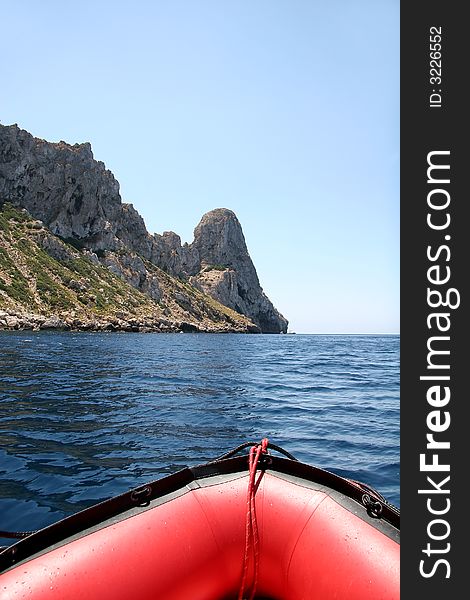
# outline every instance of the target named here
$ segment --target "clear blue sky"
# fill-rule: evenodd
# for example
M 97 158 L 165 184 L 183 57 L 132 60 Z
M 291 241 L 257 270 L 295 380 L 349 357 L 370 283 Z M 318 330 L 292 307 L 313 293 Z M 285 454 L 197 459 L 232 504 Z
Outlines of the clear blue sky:
M 102 160 L 120 182 L 123 201 L 133 203 L 151 232 L 175 231 L 188 243 L 202 214 L 219 206 L 236 211 L 263 288 L 296 332 L 399 332 L 399 0 L 184 0 L 72 2 L 49 0 L 0 1 L 2 17 L 0 119 L 3 124 L 16 123 L 36 136 L 52 141 L 91 142 L 96 159 Z

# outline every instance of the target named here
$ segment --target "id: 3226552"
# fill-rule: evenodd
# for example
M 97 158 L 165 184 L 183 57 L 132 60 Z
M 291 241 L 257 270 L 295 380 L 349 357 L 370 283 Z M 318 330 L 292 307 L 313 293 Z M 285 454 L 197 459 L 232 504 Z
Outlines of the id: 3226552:
M 442 88 L 440 87 L 442 82 L 442 67 L 441 63 L 442 51 L 441 53 L 442 47 L 441 43 L 442 39 L 442 27 L 431 26 L 429 32 L 429 55 L 430 59 L 429 66 L 429 82 L 432 87 L 432 90 L 429 96 L 429 103 L 430 107 L 440 108 L 442 103 Z

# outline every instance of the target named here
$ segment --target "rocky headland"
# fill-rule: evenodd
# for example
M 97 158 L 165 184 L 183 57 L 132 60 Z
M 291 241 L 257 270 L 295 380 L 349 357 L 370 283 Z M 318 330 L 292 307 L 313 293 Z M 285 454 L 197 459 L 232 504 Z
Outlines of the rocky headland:
M 287 321 L 275 308 L 263 291 L 247 248 L 240 223 L 233 212 L 224 208 L 218 208 L 204 215 L 194 231 L 194 242 L 182 244 L 177 233 L 149 234 L 142 218 L 132 205 L 122 202 L 117 181 L 103 163 L 94 159 L 90 144 L 51 143 L 34 137 L 16 125 L 0 126 L 0 329 L 45 328 L 145 331 L 225 331 L 279 333 L 287 331 Z

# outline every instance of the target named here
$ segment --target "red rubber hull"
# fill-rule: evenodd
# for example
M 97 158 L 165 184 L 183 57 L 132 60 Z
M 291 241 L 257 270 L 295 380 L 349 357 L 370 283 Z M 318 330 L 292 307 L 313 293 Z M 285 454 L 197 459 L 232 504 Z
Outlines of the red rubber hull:
M 0 595 L 2 599 L 59 600 L 127 600 L 131 599 L 202 600 L 238 598 L 245 544 L 246 498 L 248 476 L 242 472 L 220 476 L 203 478 L 144 506 L 122 514 L 49 548 L 11 568 L 0 576 Z M 256 597 L 283 600 L 319 599 L 326 600 L 399 600 L 399 545 L 390 526 L 388 531 L 381 530 L 361 506 L 324 486 L 274 472 L 266 472 L 256 495 L 257 516 L 260 539 L 259 577 Z M 250 564 L 249 577 L 254 569 Z

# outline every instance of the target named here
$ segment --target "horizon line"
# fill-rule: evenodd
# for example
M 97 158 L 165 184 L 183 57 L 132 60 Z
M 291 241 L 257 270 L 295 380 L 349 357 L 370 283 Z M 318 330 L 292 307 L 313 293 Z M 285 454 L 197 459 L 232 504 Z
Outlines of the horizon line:
M 368 332 L 366 333 L 356 332 L 302 332 L 288 331 L 285 335 L 290 335 L 294 334 L 297 335 L 349 335 L 353 336 L 358 335 L 356 336 L 373 335 L 400 335 L 400 332 Z

